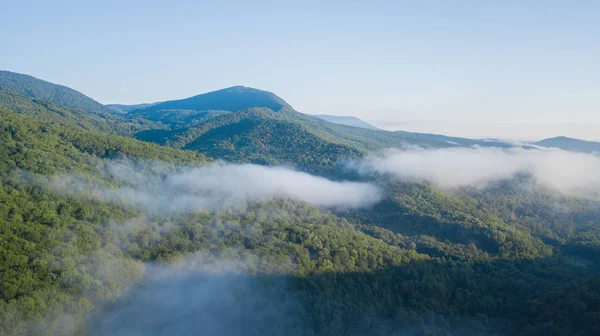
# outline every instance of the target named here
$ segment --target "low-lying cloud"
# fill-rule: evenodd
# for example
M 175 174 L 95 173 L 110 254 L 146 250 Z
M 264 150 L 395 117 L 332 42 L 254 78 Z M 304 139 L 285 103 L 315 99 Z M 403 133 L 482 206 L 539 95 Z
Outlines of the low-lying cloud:
M 251 276 L 246 270 L 254 268 L 253 263 L 222 260 L 213 260 L 199 254 L 186 259 L 181 265 L 148 265 L 144 284 L 130 289 L 120 299 L 98 311 L 90 320 L 89 328 L 93 335 L 208 335 L 299 335 L 298 328 L 302 326 L 300 317 L 304 315 L 302 303 L 297 297 L 288 279 L 278 275 Z
M 537 184 L 554 190 L 570 194 L 587 195 L 600 193 L 600 157 L 593 154 L 574 153 L 556 149 L 491 148 L 485 147 L 465 148 L 424 149 L 415 147 L 402 150 L 387 150 L 381 155 L 372 155 L 360 162 L 354 163 L 350 166 L 364 174 L 372 173 L 391 174 L 410 182 L 429 182 L 439 187 L 446 188 L 471 187 L 484 187 L 490 183 L 510 179 L 520 174 L 529 175 Z
M 277 198 L 282 198 L 305 202 L 317 206 L 342 209 L 363 207 L 371 205 L 380 199 L 380 190 L 372 184 L 346 181 L 337 182 L 284 167 L 270 167 L 248 164 L 239 165 L 227 164 L 213 164 L 192 168 L 181 168 L 175 171 L 155 166 L 152 173 L 138 169 L 126 164 L 110 164 L 105 169 L 107 174 L 121 184 L 121 188 L 111 188 L 92 186 L 83 180 L 70 177 L 59 177 L 54 180 L 54 186 L 61 190 L 71 192 L 84 189 L 97 198 L 131 204 L 153 211 L 169 212 L 174 211 L 192 211 L 199 210 L 214 211 L 242 207 L 252 202 L 267 201 Z

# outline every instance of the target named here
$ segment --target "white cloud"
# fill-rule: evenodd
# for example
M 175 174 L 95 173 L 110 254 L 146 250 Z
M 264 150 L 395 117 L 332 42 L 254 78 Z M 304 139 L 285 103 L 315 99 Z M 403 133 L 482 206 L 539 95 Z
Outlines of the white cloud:
M 255 201 L 266 201 L 276 198 L 283 198 L 306 202 L 316 206 L 335 208 L 354 208 L 372 205 L 380 199 L 379 188 L 367 183 L 347 182 L 338 182 L 283 167 L 269 167 L 254 165 L 211 164 L 194 168 L 184 168 L 175 172 L 159 167 L 152 173 L 142 172 L 124 164 L 110 164 L 107 169 L 108 174 L 125 185 L 119 189 L 91 187 L 86 183 L 85 188 L 98 198 L 129 203 L 155 211 L 179 211 L 206 210 L 211 211 L 239 207 Z M 81 189 L 73 186 L 74 178 L 60 178 L 55 180 L 54 186 L 67 191 Z
M 299 335 L 294 331 L 298 324 L 297 316 L 304 316 L 306 311 L 288 279 L 280 276 L 272 277 L 251 276 L 248 271 L 256 267 L 260 258 L 244 256 L 252 259 L 238 260 L 220 259 L 216 256 L 199 253 L 176 264 L 167 265 L 147 264 L 144 285 L 134 286 L 115 302 L 103 308 L 89 320 L 89 327 L 93 335 L 191 335 L 200 333 L 204 335 L 236 335 L 263 334 L 265 330 L 270 334 Z
M 512 178 L 518 174 L 529 174 L 534 181 L 546 187 L 566 193 L 587 194 L 592 193 L 597 195 L 600 191 L 600 157 L 596 155 L 576 153 L 553 149 L 533 149 L 513 148 L 506 149 L 481 147 L 473 148 L 463 148 L 426 149 L 413 147 L 405 150 L 387 150 L 381 155 L 371 155 L 361 162 L 353 163 L 351 166 L 363 173 L 389 173 L 408 181 L 419 182 L 430 182 L 442 188 L 453 188 L 469 186 L 483 187 L 489 183 Z

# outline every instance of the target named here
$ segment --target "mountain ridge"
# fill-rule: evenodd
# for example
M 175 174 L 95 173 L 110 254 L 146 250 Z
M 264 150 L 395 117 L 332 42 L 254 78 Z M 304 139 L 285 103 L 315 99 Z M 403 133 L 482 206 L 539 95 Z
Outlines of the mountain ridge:
M 317 118 L 333 123 L 362 128 L 373 130 L 383 130 L 357 117 L 353 116 L 340 116 L 320 114 L 321 115 L 311 115 Z
M 564 136 L 558 136 L 556 137 L 548 138 L 532 143 L 535 145 L 546 147 L 559 148 L 564 150 L 585 153 L 600 153 L 600 142 L 582 140 L 580 139 Z
M 0 263 L 0 335 L 65 335 L 116 334 L 87 324 L 91 317 L 106 321 L 117 315 L 122 334 L 129 323 L 140 324 L 128 305 L 137 301 L 131 294 L 146 287 L 158 301 L 156 319 L 166 334 L 172 334 L 163 304 L 168 293 L 177 326 L 182 325 L 182 302 L 206 301 L 201 281 L 194 281 L 191 290 L 171 290 L 179 281 L 177 264 L 189 271 L 186 259 L 206 255 L 213 274 L 221 259 L 228 265 L 242 262 L 249 277 L 265 287 L 257 293 L 270 299 L 255 302 L 256 286 L 244 286 L 248 281 L 238 281 L 215 294 L 216 316 L 225 311 L 247 311 L 249 319 L 260 321 L 260 329 L 248 327 L 240 333 L 306 335 L 382 335 L 406 333 L 441 335 L 578 335 L 597 334 L 600 284 L 599 201 L 568 198 L 559 194 L 520 188 L 520 178 L 496 183 L 484 189 L 466 187 L 449 193 L 431 183 L 405 180 L 393 175 L 357 176 L 347 172 L 346 162 L 373 150 L 405 144 L 452 147 L 447 137 L 436 140 L 411 134 L 363 129 L 329 122 L 297 112 L 289 105 L 275 111 L 264 106 L 232 111 L 159 110 L 132 114 L 114 114 L 104 129 L 100 115 L 58 104 L 62 98 L 49 96 L 53 101 L 25 96 L 0 89 Z M 328 179 L 344 185 L 369 184 L 381 189 L 381 199 L 371 207 L 356 209 L 326 209 L 294 200 L 284 193 L 239 210 L 169 213 L 136 205 L 129 201 L 151 197 L 156 189 L 144 187 L 158 183 L 159 205 L 175 203 L 164 190 L 167 185 L 183 185 L 197 196 L 194 176 L 178 179 L 212 160 L 203 153 L 235 163 L 252 162 L 264 165 L 290 165 L 317 175 L 318 186 Z M 148 134 L 150 142 L 189 150 L 176 149 L 109 134 L 119 122 L 148 121 L 141 116 L 151 116 L 157 120 L 135 135 Z M 153 286 L 148 271 L 166 265 L 172 278 Z M 234 185 L 235 197 L 261 192 L 257 186 Z M 302 191 L 308 184 L 289 177 L 290 187 Z M 147 317 L 152 308 L 144 299 L 139 316 Z M 224 176 L 224 180 L 209 181 L 219 186 L 232 180 Z M 278 304 L 287 299 L 299 310 Z M 275 186 L 284 182 L 268 174 Z M 110 197 L 115 191 L 130 200 Z M 151 334 L 155 324 L 142 323 Z M 282 326 L 282 316 L 293 321 Z M 85 188 L 92 183 L 103 188 Z M 193 316 L 202 309 L 184 313 Z
M 78 91 L 66 86 L 49 82 L 32 76 L 3 70 L 0 70 L 0 89 L 6 89 L 19 94 L 36 99 L 50 101 L 69 108 L 85 111 L 89 113 L 100 114 L 110 114 L 112 111 L 107 107 L 86 95 Z

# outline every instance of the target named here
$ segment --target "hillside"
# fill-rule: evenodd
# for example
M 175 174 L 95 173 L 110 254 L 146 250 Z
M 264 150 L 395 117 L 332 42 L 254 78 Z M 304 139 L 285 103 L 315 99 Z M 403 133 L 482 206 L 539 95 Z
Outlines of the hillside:
M 426 181 L 411 180 L 385 173 L 362 174 L 345 164 L 380 149 L 410 145 L 434 148 L 461 145 L 444 137 L 372 130 L 336 124 L 296 112 L 287 104 L 276 111 L 263 107 L 229 111 L 226 107 L 261 104 L 243 95 L 242 102 L 211 106 L 218 110 L 138 110 L 126 115 L 101 115 L 4 90 L 0 99 L 0 335 L 88 335 L 192 333 L 199 328 L 210 328 L 215 334 L 308 335 L 386 335 L 402 333 L 441 335 L 593 335 L 600 332 L 600 204 L 598 199 L 574 197 L 537 186 L 534 176 L 517 175 L 480 187 L 459 187 L 449 190 Z M 112 134 L 123 133 L 122 124 L 131 128 L 138 140 Z M 228 161 L 214 163 L 212 158 Z
M 454 137 L 436 134 L 425 133 L 421 133 L 402 131 L 395 131 L 395 133 L 414 137 L 436 141 L 445 142 L 451 144 L 465 146 L 475 146 L 505 148 L 509 148 L 515 146 L 507 142 L 504 142 L 495 140 L 481 139 L 471 139 L 458 137 Z
M 167 218 L 110 199 L 102 200 L 95 191 L 84 188 L 72 195 L 54 190 L 56 177 L 66 183 L 95 183 L 116 189 L 121 182 L 112 179 L 101 170 L 117 161 L 138 170 L 138 174 L 153 174 L 157 163 L 197 165 L 207 161 L 202 155 L 115 136 L 103 135 L 75 128 L 55 126 L 0 109 L 0 163 L 0 177 L 2 184 L 0 191 L 0 271 L 0 332 L 7 335 L 80 333 L 86 330 L 85 319 L 87 313 L 120 295 L 126 287 L 140 281 L 144 271 L 143 261 L 170 261 L 199 250 L 222 251 L 245 245 L 238 258 L 250 255 L 270 255 L 270 261 L 262 264 L 263 271 L 292 272 L 287 268 L 279 268 L 289 253 L 293 253 L 301 271 L 308 274 L 327 270 L 345 272 L 403 264 L 413 260 L 426 260 L 426 256 L 392 246 L 357 231 L 344 220 L 310 206 L 286 201 L 258 204 L 242 214 L 173 214 Z M 334 264 L 327 259 L 312 261 L 322 249 L 341 255 L 354 250 L 364 251 L 355 259 L 346 258 Z M 213 218 L 246 226 L 248 232 L 240 237 L 239 230 L 230 226 L 216 230 Z M 119 225 L 130 221 L 138 221 L 137 226 L 129 228 Z M 250 233 L 250 228 L 266 233 L 260 236 Z M 72 323 L 64 325 L 62 319 L 66 315 Z M 371 263 L 375 255 L 383 258 Z M 77 177 L 71 181 L 64 174 Z
M 23 96 L 39 100 L 50 102 L 66 108 L 99 115 L 103 115 L 112 112 L 108 108 L 92 99 L 77 91 L 65 86 L 55 84 L 41 80 L 31 76 L 5 71 L 0 71 L 0 90 L 7 90 Z
M 90 113 L 84 110 L 74 109 L 59 105 L 55 103 L 43 100 L 27 97 L 8 90 L 0 90 L 0 107 L 6 109 L 13 111 L 19 114 L 32 117 L 41 120 L 67 126 L 76 126 L 87 130 L 105 133 L 123 135 L 131 135 L 144 129 L 158 127 L 151 122 L 135 118 L 125 118 L 117 115 L 109 114 L 96 114 Z
M 521 223 L 507 224 L 497 215 L 473 206 L 472 196 L 446 195 L 432 188 L 416 185 L 398 185 L 393 181 L 380 181 L 393 188 L 391 198 L 374 208 L 335 214 L 285 199 L 256 204 L 240 213 L 155 214 L 141 208 L 97 198 L 96 191 L 83 189 L 73 196 L 48 190 L 49 176 L 72 174 L 116 189 L 121 182 L 106 177 L 98 169 L 111 163 L 105 159 L 125 158 L 130 165 L 140 158 L 165 163 L 201 164 L 206 160 L 196 154 L 128 139 L 56 126 L 0 110 L 1 162 L 0 217 L 5 224 L 1 227 L 0 264 L 3 280 L 0 285 L 0 330 L 5 334 L 44 333 L 48 334 L 87 333 L 111 334 L 117 330 L 145 330 L 155 324 L 131 325 L 139 313 L 158 321 L 169 315 L 153 297 L 189 301 L 189 295 L 207 289 L 223 312 L 239 312 L 234 307 L 246 307 L 243 314 L 230 317 L 246 321 L 245 329 L 270 335 L 284 331 L 302 335 L 307 330 L 316 335 L 339 334 L 359 335 L 373 330 L 374 323 L 382 336 L 395 330 L 416 330 L 423 333 L 449 333 L 459 328 L 469 334 L 526 334 L 549 329 L 558 333 L 589 330 L 595 321 L 575 312 L 583 305 L 595 310 L 598 287 L 593 264 L 583 269 L 561 261 L 562 256 L 552 257 L 552 250 L 520 228 Z M 152 278 L 152 267 L 145 270 L 143 262 L 169 262 L 192 256 L 185 269 L 215 261 L 193 258 L 198 251 L 210 252 L 232 265 L 240 264 L 256 274 L 247 279 L 244 273 L 209 273 L 198 278 L 192 273 L 167 281 Z M 205 316 L 202 301 L 195 300 L 186 310 L 206 326 L 215 324 L 217 316 Z M 492 206 L 501 194 L 476 195 Z M 476 312 L 487 315 L 485 321 L 464 321 Z M 137 174 L 154 174 L 152 165 L 143 165 Z M 94 315 L 89 326 L 86 317 L 97 308 L 105 315 Z M 145 284 L 133 287 L 121 297 L 123 290 L 147 277 Z M 233 299 L 226 293 L 241 291 L 248 294 Z M 563 322 L 548 329 L 547 322 L 561 318 Z M 582 258 L 584 252 L 570 247 L 569 252 Z M 182 292 L 179 283 L 194 286 Z M 545 219 L 554 215 L 538 212 Z M 425 320 L 434 313 L 435 321 Z M 176 267 L 170 274 L 180 274 Z M 65 315 L 71 323 L 64 325 Z
M 268 109 L 250 109 L 213 118 L 197 126 L 173 131 L 145 131 L 137 134 L 136 138 L 142 140 L 156 142 L 160 144 L 205 153 L 209 156 L 235 162 L 247 162 L 263 164 L 293 164 L 307 170 L 323 172 L 334 167 L 337 159 L 361 157 L 362 152 L 346 145 L 333 143 L 312 133 L 301 124 L 292 121 Z
M 326 174 L 338 164 L 346 160 L 361 157 L 369 150 L 376 150 L 391 147 L 399 147 L 414 144 L 425 147 L 444 147 L 448 144 L 399 135 L 389 132 L 367 130 L 349 126 L 334 124 L 301 114 L 290 108 L 285 108 L 277 112 L 264 108 L 239 111 L 218 116 L 202 122 L 194 126 L 181 128 L 143 131 L 136 134 L 135 139 L 153 142 L 163 145 L 206 153 L 211 157 L 237 162 L 248 162 L 264 164 L 290 164 L 309 171 Z
M 351 116 L 345 116 L 323 115 L 314 115 L 314 117 L 333 123 L 338 124 L 368 129 L 373 130 L 380 130 L 380 129 L 358 118 Z
M 569 151 L 585 153 L 600 153 L 600 142 L 594 142 L 561 136 L 562 137 L 557 137 L 545 139 L 532 144 L 539 146 L 546 147 L 558 148 Z
M 141 104 L 130 105 L 120 104 L 109 104 L 105 105 L 105 106 L 114 111 L 119 113 L 126 114 L 134 110 L 147 108 L 152 106 L 156 104 L 157 103 L 145 103 Z
M 204 111 L 192 110 L 138 110 L 129 114 L 130 117 L 156 122 L 161 124 L 170 129 L 187 128 L 197 125 L 205 121 L 221 115 L 227 114 L 233 112 L 221 110 L 208 110 Z
M 91 98 L 86 96 L 79 92 L 64 86 L 47 82 L 30 76 L 4 71 L 0 71 L 0 107 L 41 120 L 68 126 L 75 125 L 93 131 L 128 136 L 145 129 L 162 127 L 160 123 L 134 116 L 123 115 L 100 104 Z
M 389 132 L 361 128 L 333 123 L 300 113 L 272 93 L 243 87 L 235 87 L 197 96 L 165 105 L 158 104 L 151 107 L 132 111 L 130 115 L 142 116 L 144 119 L 162 123 L 164 128 L 141 131 L 134 136 L 138 139 L 189 150 L 204 151 L 213 157 L 238 162 L 273 163 L 297 164 L 301 167 L 307 168 L 305 160 L 311 161 L 321 168 L 334 166 L 338 160 L 358 157 L 370 150 L 379 150 L 391 147 L 402 147 L 408 145 L 418 145 L 424 147 L 443 147 L 452 145 L 442 142 Z M 243 106 L 258 107 L 253 109 L 234 110 Z M 182 111 L 178 108 L 189 108 Z M 166 107 L 174 109 L 162 109 Z M 210 108 L 215 110 L 203 110 Z

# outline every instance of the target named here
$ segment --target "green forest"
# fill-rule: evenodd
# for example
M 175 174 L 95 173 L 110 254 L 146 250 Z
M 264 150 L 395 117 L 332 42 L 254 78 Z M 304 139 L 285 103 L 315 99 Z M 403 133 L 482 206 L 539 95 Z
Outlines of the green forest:
M 331 124 L 296 112 L 276 95 L 259 92 L 228 92 L 225 101 L 219 94 L 119 113 L 73 90 L 21 75 L 0 71 L 0 335 L 105 335 L 115 333 L 115 326 L 130 326 L 140 304 L 150 316 L 146 322 L 158 329 L 170 326 L 159 319 L 171 316 L 178 322 L 186 315 L 198 328 L 232 324 L 230 319 L 239 320 L 240 329 L 214 329 L 223 334 L 296 335 L 600 335 L 600 200 L 568 196 L 549 190 L 520 190 L 525 175 L 480 188 L 466 187 L 448 192 L 428 182 L 411 182 L 385 174 L 364 176 L 348 170 L 342 163 L 365 157 L 371 151 L 410 144 L 428 148 L 452 147 L 457 145 L 401 134 Z M 335 181 L 375 184 L 382 192 L 381 200 L 371 206 L 345 209 L 327 208 L 279 196 L 249 201 L 242 209 L 161 211 L 101 196 L 90 184 L 109 190 L 126 190 L 136 181 L 118 179 L 106 172 L 117 162 L 144 176 L 165 179 L 164 173 L 211 165 L 216 161 L 287 166 Z M 157 269 L 186 276 L 157 280 Z M 220 104 L 242 94 L 239 104 Z M 215 301 L 208 307 L 201 304 L 203 296 Z M 66 183 L 69 193 L 58 187 Z

